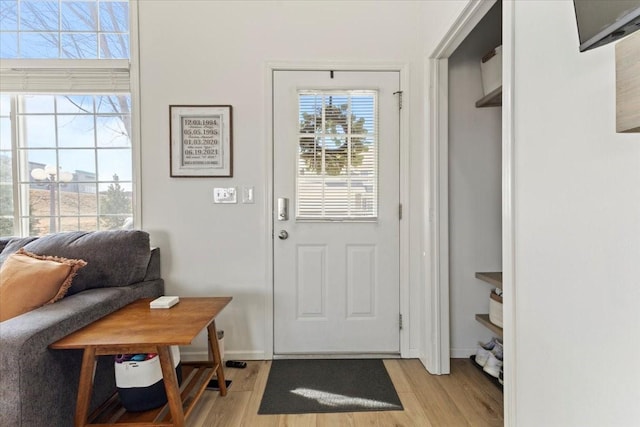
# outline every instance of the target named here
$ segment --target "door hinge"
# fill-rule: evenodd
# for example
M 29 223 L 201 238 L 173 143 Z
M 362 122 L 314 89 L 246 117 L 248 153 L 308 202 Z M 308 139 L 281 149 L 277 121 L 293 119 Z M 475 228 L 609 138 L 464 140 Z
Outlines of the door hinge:
M 403 91 L 397 91 L 392 94 L 396 95 L 397 93 L 399 102 L 398 102 L 400 111 L 402 109 L 403 99 Z
M 403 208 L 401 202 L 399 205 L 399 212 L 398 210 L 399 215 L 399 219 L 402 219 L 403 215 Z
M 399 314 L 399 329 L 402 330 L 403 328 L 403 318 L 402 314 Z

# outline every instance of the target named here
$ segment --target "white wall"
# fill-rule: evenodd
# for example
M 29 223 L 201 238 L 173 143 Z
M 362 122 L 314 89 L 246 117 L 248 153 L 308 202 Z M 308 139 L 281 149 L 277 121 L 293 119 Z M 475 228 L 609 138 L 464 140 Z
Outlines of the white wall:
M 615 73 L 614 46 L 610 45 L 585 53 L 578 53 L 578 41 L 572 1 L 515 1 L 515 233 L 516 392 L 515 397 L 517 426 L 539 426 L 632 426 L 640 423 L 640 282 L 640 134 L 615 134 Z
M 227 355 L 239 358 L 263 358 L 269 351 L 268 332 L 272 325 L 266 321 L 265 302 L 271 286 L 267 262 L 271 243 L 267 236 L 269 225 L 265 195 L 268 184 L 267 168 L 268 142 L 266 64 L 270 62 L 319 63 L 328 62 L 408 64 L 410 93 L 404 94 L 410 123 L 407 138 L 410 145 L 410 208 L 407 219 L 410 223 L 410 295 L 404 295 L 410 303 L 408 341 L 409 354 L 418 356 L 421 351 L 422 295 L 424 283 L 422 228 L 424 217 L 422 210 L 424 173 L 422 165 L 424 137 L 423 120 L 425 95 L 423 62 L 467 1 L 343 1 L 339 2 L 299 1 L 139 1 L 141 93 L 142 226 L 151 233 L 152 243 L 162 248 L 162 274 L 166 281 L 166 293 L 185 296 L 214 295 L 232 295 L 235 299 L 219 318 L 218 326 L 225 330 Z M 169 178 L 168 106 L 177 104 L 231 104 L 233 108 L 234 132 L 234 177 L 211 179 Z M 255 185 L 256 203 L 252 205 L 213 205 L 212 187 Z M 204 350 L 205 343 L 201 335 L 190 351 Z
M 501 4 L 497 3 L 449 58 L 449 170 L 449 230 L 450 336 L 451 357 L 467 357 L 475 352 L 479 341 L 487 342 L 493 335 L 490 331 L 475 320 L 475 313 L 489 313 L 489 294 L 492 286 L 475 278 L 475 271 L 502 271 L 501 194 L 501 107 L 475 108 L 475 102 L 483 96 L 482 77 L 480 65 L 483 56 L 501 43 Z

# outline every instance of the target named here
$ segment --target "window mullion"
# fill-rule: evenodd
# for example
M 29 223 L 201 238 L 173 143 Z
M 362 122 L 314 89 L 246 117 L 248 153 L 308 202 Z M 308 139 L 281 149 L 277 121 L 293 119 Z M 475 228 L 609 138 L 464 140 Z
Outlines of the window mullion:
M 18 163 L 19 159 L 18 140 L 17 136 L 18 126 L 17 115 L 16 111 L 17 107 L 17 95 L 10 96 L 10 112 L 11 134 L 11 152 L 12 160 L 11 164 L 12 172 L 12 179 L 13 183 L 20 182 L 18 174 L 19 172 Z M 22 203 L 20 202 L 21 186 L 13 184 L 14 189 L 13 194 L 13 226 L 14 234 L 21 234 Z
M 58 57 L 62 57 L 62 33 L 61 29 L 62 25 L 62 6 L 59 1 L 58 13 L 58 17 L 57 34 L 58 35 L 57 39 Z
M 94 180 L 95 190 L 96 209 L 97 227 L 98 231 L 102 228 L 101 226 L 100 215 L 101 210 L 100 191 L 99 177 L 100 175 L 100 165 L 98 156 L 98 152 L 97 133 L 94 141 L 94 145 L 95 149 L 94 152 L 95 176 Z M 95 114 L 95 120 L 97 120 L 97 109 L 94 110 Z
M 26 132 L 25 128 L 26 124 L 21 114 L 25 107 L 25 102 L 23 96 L 15 95 L 15 104 L 11 107 L 16 117 L 16 124 L 14 132 L 15 145 L 18 152 L 14 162 L 16 169 L 16 174 L 13 181 L 17 183 L 17 191 L 19 199 L 18 212 L 21 221 L 20 228 L 21 235 L 30 235 L 31 204 L 30 185 L 30 176 L 24 177 L 24 171 L 28 171 L 28 159 L 25 148 L 22 144 L 22 139 Z
M 326 198 L 325 194 L 326 180 L 326 143 L 327 139 L 326 134 L 326 95 L 323 94 L 322 98 L 321 117 L 321 136 L 322 134 L 321 143 L 321 153 L 322 157 L 321 168 L 321 214 L 324 218 L 326 210 Z
M 346 117 L 347 125 L 347 135 L 346 137 L 347 151 L 347 215 L 349 218 L 352 214 L 352 186 L 351 173 L 352 165 L 351 161 L 352 155 L 352 133 L 351 122 L 352 98 L 350 94 L 348 97 L 347 106 L 348 104 Z
M 58 105 L 58 97 L 53 97 L 54 105 L 54 131 L 55 137 L 54 141 L 55 153 L 56 181 L 49 184 L 56 190 L 50 193 L 50 198 L 52 195 L 55 200 L 55 210 L 49 214 L 54 215 L 54 219 L 49 218 L 50 223 L 55 221 L 56 226 L 55 230 L 60 232 L 61 197 L 60 192 L 61 188 L 59 181 L 59 173 L 61 166 L 60 161 L 59 150 L 60 146 L 59 141 L 59 121 L 57 103 Z M 49 232 L 51 233 L 54 231 L 50 229 Z

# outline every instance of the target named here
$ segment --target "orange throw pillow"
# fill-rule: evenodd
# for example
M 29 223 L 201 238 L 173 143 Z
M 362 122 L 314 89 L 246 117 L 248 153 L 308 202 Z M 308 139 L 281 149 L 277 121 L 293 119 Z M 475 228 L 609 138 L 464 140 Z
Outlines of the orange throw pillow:
M 47 256 L 40 256 L 21 249 L 7 258 L 0 269 L 0 322 L 20 315 L 47 304 L 53 303 L 64 297 L 70 286 L 78 270 L 87 264 L 84 260 Z

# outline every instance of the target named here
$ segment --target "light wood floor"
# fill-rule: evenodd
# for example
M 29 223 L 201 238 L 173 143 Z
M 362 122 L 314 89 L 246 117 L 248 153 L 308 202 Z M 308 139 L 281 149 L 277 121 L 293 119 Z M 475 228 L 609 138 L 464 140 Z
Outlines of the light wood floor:
M 271 361 L 251 361 L 245 369 L 225 368 L 225 376 L 233 382 L 226 397 L 222 397 L 216 392 L 207 390 L 188 420 L 188 427 L 231 427 L 235 426 L 254 427 L 270 426 L 277 427 L 313 427 L 372 426 L 386 427 L 503 426 L 503 394 L 496 386 L 488 381 L 478 369 L 474 367 L 469 359 L 451 359 L 451 375 L 431 376 L 417 359 L 384 360 L 384 362 L 404 407 L 404 411 L 393 411 L 292 415 L 257 415 L 270 368 Z

